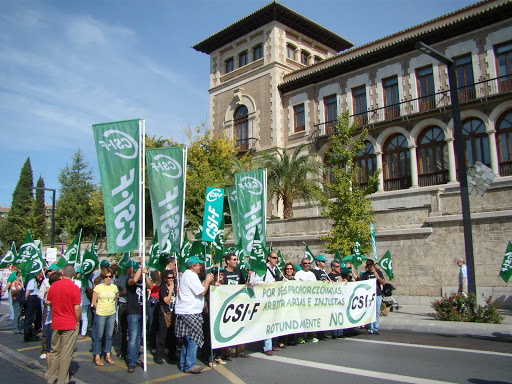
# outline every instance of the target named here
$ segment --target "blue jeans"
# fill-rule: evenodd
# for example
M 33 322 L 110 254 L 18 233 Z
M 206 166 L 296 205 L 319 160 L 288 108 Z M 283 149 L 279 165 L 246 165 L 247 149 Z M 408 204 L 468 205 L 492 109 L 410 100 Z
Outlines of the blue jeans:
M 371 333 L 378 332 L 379 328 L 380 308 L 381 308 L 382 300 L 382 296 L 376 296 L 376 321 L 368 325 L 368 331 Z
M 96 314 L 94 318 L 93 329 L 92 338 L 93 336 L 93 355 L 101 355 L 101 344 L 104 333 L 105 335 L 105 353 L 109 353 L 110 355 L 113 341 L 113 334 L 115 323 L 115 314 L 107 316 L 102 316 Z
M 264 344 L 263 348 L 264 352 L 273 350 L 272 349 L 272 338 L 271 338 L 264 340 Z
M 179 367 L 183 372 L 187 372 L 196 365 L 196 357 L 198 345 L 190 336 L 187 335 L 183 337 L 183 344 L 181 348 L 180 363 Z
M 81 326 L 81 330 L 80 334 L 84 336 L 87 334 L 88 322 L 88 314 L 90 306 L 91 305 L 82 305 L 81 308 L 81 319 L 82 323 Z
M 18 321 L 21 314 L 21 304 L 15 300 L 13 302 L 12 300 L 13 312 L 13 316 L 14 314 L 13 321 L 13 333 L 17 334 L 21 332 L 20 331 L 18 328 Z
M 127 346 L 127 351 L 126 362 L 128 366 L 135 366 L 139 358 L 140 352 L 141 323 L 141 314 L 127 314 L 128 332 L 128 336 L 129 340 Z
M 339 337 L 343 337 L 343 329 L 340 329 L 336 330 L 332 330 L 331 333 L 331 337 L 334 338 Z
M 11 290 L 10 288 L 7 292 L 8 297 L 8 301 L 10 312 L 10 318 L 8 319 L 12 320 L 14 319 L 14 317 L 13 300 L 11 294 Z

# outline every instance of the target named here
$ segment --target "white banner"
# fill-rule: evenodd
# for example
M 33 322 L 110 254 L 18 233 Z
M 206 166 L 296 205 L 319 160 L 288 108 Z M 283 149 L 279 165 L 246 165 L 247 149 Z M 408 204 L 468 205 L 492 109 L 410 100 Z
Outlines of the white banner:
M 224 285 L 211 287 L 210 319 L 213 348 L 218 348 L 248 343 L 289 334 L 356 327 L 375 321 L 376 315 L 376 281 L 364 281 L 348 283 L 304 282 L 289 281 L 251 286 Z

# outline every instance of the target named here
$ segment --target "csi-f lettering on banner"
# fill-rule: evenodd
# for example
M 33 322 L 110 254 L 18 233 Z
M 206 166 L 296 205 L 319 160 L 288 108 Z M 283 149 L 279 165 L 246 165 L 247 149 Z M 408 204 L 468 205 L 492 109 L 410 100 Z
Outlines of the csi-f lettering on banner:
M 207 187 L 206 191 L 205 206 L 203 220 L 203 229 L 202 240 L 204 241 L 213 242 L 218 232 L 223 215 L 224 189 L 220 188 Z
M 180 249 L 181 245 L 181 238 L 185 190 L 186 160 L 187 151 L 185 147 L 166 147 L 168 148 L 150 149 L 146 150 L 146 155 L 151 202 L 153 218 L 153 225 L 157 232 L 159 241 L 160 250 L 164 250 L 168 240 L 170 241 L 175 249 Z
M 139 153 L 140 132 L 139 127 L 140 119 L 92 125 L 100 174 L 104 202 L 105 220 L 108 240 L 107 251 L 111 253 L 130 251 L 138 248 L 139 230 L 138 226 L 139 212 L 139 170 L 140 166 Z
M 258 228 L 263 246 L 266 246 L 266 189 L 267 185 L 266 169 L 244 172 L 235 174 L 235 183 L 237 199 L 238 216 L 240 235 L 244 252 L 248 256 L 251 252 L 256 228 Z

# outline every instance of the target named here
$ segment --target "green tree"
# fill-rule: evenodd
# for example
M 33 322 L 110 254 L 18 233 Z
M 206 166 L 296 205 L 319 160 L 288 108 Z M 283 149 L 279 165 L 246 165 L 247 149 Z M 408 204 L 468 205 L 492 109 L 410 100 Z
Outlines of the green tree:
M 104 210 L 103 198 L 101 186 L 100 184 L 95 184 L 91 193 L 88 204 L 89 204 L 91 214 L 90 215 L 91 224 L 93 227 L 93 232 L 101 238 L 106 232 L 106 228 Z
M 338 249 L 342 255 L 351 254 L 353 249 L 357 234 L 359 232 L 362 253 L 367 253 L 371 251 L 370 226 L 374 213 L 368 195 L 374 192 L 378 182 L 379 171 L 375 172 L 369 179 L 366 189 L 360 188 L 357 177 L 361 169 L 354 164 L 354 159 L 364 147 L 368 133 L 367 129 L 363 128 L 357 136 L 358 124 L 349 125 L 349 112 L 344 112 L 339 116 L 335 127 L 337 132 L 330 137 L 330 146 L 328 157 L 331 164 L 340 164 L 333 168 L 334 180 L 332 184 L 325 184 L 326 194 L 320 196 L 321 201 L 326 208 L 326 214 L 334 223 L 328 235 L 319 237 L 324 241 L 323 247 L 332 254 Z
M 67 239 L 73 239 L 81 228 L 83 229 L 82 238 L 86 238 L 94 235 L 94 226 L 91 217 L 91 208 L 89 204 L 89 200 L 94 188 L 92 182 L 92 172 L 80 148 L 73 155 L 71 159 L 71 165 L 67 164 L 59 173 L 58 180 L 61 185 L 59 198 L 57 204 L 56 216 L 57 232 L 67 232 Z
M 204 201 L 207 186 L 214 187 L 224 188 L 226 184 L 225 176 L 232 173 L 231 170 L 232 164 L 231 160 L 236 154 L 235 144 L 233 140 L 213 134 L 204 123 L 193 130 L 187 128 L 186 133 L 189 140 L 189 146 L 187 156 L 186 197 L 185 210 L 185 214 L 192 227 L 196 228 L 202 221 L 204 210 Z
M 14 241 L 19 248 L 22 243 L 26 234 L 27 230 L 31 228 L 33 203 L 34 199 L 33 194 L 33 174 L 30 159 L 28 157 L 21 170 L 19 179 L 12 196 L 11 208 L 7 216 L 7 219 L 3 227 L 2 234 L 2 241 L 5 247 L 9 247 L 11 242 Z
M 321 172 L 323 167 L 322 163 L 312 158 L 310 154 L 300 154 L 307 145 L 303 144 L 296 148 L 292 156 L 290 157 L 286 148 L 281 151 L 277 150 L 277 156 L 267 153 L 261 155 L 263 163 L 267 169 L 267 187 L 269 200 L 276 196 L 278 201 L 282 201 L 284 209 L 283 216 L 285 219 L 293 217 L 293 201 L 298 198 L 302 198 L 307 202 L 312 201 L 318 193 L 321 183 Z
M 36 184 L 35 198 L 33 210 L 32 221 L 32 234 L 34 239 L 39 239 L 45 243 L 48 239 L 48 229 L 46 219 L 46 214 L 45 199 L 44 197 L 45 193 L 44 189 L 45 185 L 43 178 L 40 176 Z

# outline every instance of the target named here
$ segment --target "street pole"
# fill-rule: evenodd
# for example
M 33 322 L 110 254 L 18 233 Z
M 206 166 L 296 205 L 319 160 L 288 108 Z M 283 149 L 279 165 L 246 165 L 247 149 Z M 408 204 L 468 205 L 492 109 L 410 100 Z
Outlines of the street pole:
M 464 139 L 460 114 L 460 108 L 456 74 L 454 61 L 431 47 L 421 42 L 416 42 L 415 48 L 436 59 L 447 66 L 453 119 L 455 146 L 460 187 L 465 249 L 468 278 L 468 292 L 476 295 L 476 279 L 473 248 L 472 227 L 471 219 L 467 177 L 467 170 L 465 156 Z
M 54 247 L 55 235 L 55 214 L 56 194 L 56 189 L 43 188 L 39 187 L 33 187 L 33 189 L 40 190 L 48 191 L 52 191 L 53 198 L 52 205 L 52 210 L 51 231 L 51 245 L 52 249 Z

